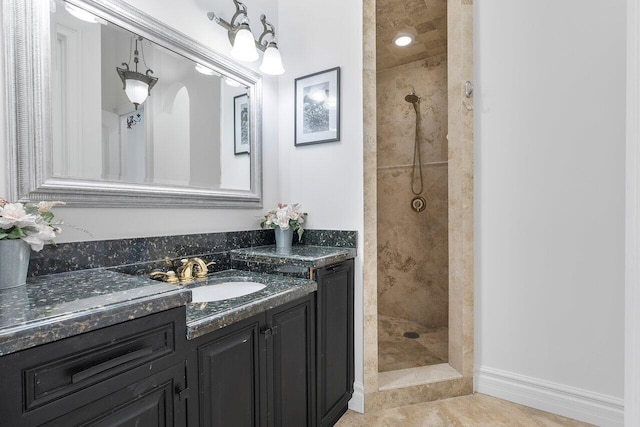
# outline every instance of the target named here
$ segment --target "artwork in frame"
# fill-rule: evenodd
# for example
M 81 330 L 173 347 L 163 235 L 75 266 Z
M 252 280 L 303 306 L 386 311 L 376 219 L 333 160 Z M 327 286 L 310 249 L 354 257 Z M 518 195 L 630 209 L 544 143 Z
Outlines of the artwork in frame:
M 295 112 L 294 116 L 295 130 L 295 146 L 340 141 L 340 67 L 337 67 L 295 79 Z
M 249 112 L 249 97 L 247 93 L 234 97 L 234 155 L 245 154 L 250 154 Z

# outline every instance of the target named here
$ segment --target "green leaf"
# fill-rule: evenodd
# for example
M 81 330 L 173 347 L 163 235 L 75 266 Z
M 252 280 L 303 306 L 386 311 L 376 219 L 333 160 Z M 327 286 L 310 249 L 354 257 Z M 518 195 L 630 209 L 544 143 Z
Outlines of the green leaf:
M 40 214 L 43 219 L 47 222 L 51 222 L 54 218 L 54 214 L 52 212 L 48 211 L 44 212 L 43 212 Z
M 24 237 L 26 237 L 26 233 L 21 229 L 17 227 L 12 227 L 7 234 L 8 239 L 18 239 Z

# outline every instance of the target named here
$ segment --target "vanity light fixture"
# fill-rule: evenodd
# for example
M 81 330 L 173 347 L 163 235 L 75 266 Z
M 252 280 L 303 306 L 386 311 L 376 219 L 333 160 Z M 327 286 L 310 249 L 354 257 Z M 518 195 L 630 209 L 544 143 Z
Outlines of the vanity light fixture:
M 135 38 L 134 62 L 135 66 L 135 71 L 131 71 L 128 63 L 121 63 L 124 68 L 116 67 L 117 72 L 123 83 L 123 88 L 128 98 L 134 104 L 136 111 L 139 105 L 143 103 L 150 94 L 151 90 L 158 80 L 156 77 L 152 77 L 153 71 L 149 69 L 144 58 L 143 48 L 142 44 L 143 38 L 140 36 L 135 36 L 132 40 L 132 44 Z M 147 67 L 145 74 L 138 72 L 139 54 L 141 51 L 143 64 Z M 138 50 L 138 42 L 140 42 L 140 52 Z
M 199 63 L 195 65 L 195 70 L 204 75 L 209 76 L 217 76 L 221 78 L 228 86 L 235 87 L 241 87 L 242 84 L 231 78 L 227 76 L 221 74 Z
M 263 73 L 271 75 L 278 75 L 284 73 L 281 56 L 277 46 L 274 26 L 266 20 L 264 13 L 260 18 L 263 25 L 263 31 L 256 42 L 250 29 L 246 6 L 238 0 L 233 0 L 236 11 L 229 23 L 212 12 L 207 13 L 208 18 L 214 21 L 228 31 L 228 36 L 232 46 L 231 54 L 235 58 L 241 61 L 252 62 L 258 59 L 258 55 L 257 48 L 265 53 L 260 68 Z
M 95 23 L 99 23 L 106 26 L 107 22 L 106 21 L 79 7 L 69 3 L 65 2 L 65 10 L 70 14 L 76 18 L 86 22 Z
M 239 87 L 243 85 L 237 81 L 225 76 L 223 79 L 228 86 L 235 87 Z
M 202 74 L 209 76 L 215 75 L 216 74 L 215 71 L 201 64 L 196 64 L 195 69 L 197 71 Z
M 398 33 L 394 39 L 394 44 L 400 47 L 405 47 L 409 45 L 414 42 L 414 37 L 413 35 L 409 33 L 401 32 L 402 33 Z

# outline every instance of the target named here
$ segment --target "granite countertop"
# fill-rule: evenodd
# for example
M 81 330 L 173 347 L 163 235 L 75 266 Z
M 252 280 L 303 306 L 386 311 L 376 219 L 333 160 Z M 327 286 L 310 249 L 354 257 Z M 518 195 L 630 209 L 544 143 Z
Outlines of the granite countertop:
M 0 291 L 0 356 L 89 331 L 184 305 L 191 300 L 191 293 L 182 288 L 149 279 L 145 277 L 133 276 L 103 269 L 94 269 L 42 276 L 29 279 L 26 286 Z
M 356 248 L 302 245 L 293 245 L 291 250 L 284 250 L 278 249 L 274 246 L 265 246 L 231 250 L 231 256 L 233 260 L 238 260 L 254 262 L 274 264 L 285 264 L 318 268 L 355 258 L 356 254 Z
M 190 288 L 229 281 L 246 281 L 262 283 L 266 285 L 264 289 L 248 295 L 230 299 L 212 302 L 191 303 L 187 305 L 187 338 L 192 339 L 273 308 L 316 291 L 317 283 L 311 280 L 237 270 L 228 270 L 213 274 L 206 278 L 187 286 Z

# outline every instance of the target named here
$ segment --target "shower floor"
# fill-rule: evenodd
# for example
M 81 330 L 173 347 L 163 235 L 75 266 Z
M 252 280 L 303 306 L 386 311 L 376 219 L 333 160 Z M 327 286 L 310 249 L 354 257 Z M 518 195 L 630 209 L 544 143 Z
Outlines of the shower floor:
M 379 372 L 384 372 L 444 363 L 448 363 L 448 327 L 428 327 L 413 321 L 386 316 L 378 315 L 378 358 Z M 403 337 L 404 332 L 416 332 L 421 336 L 415 340 Z

